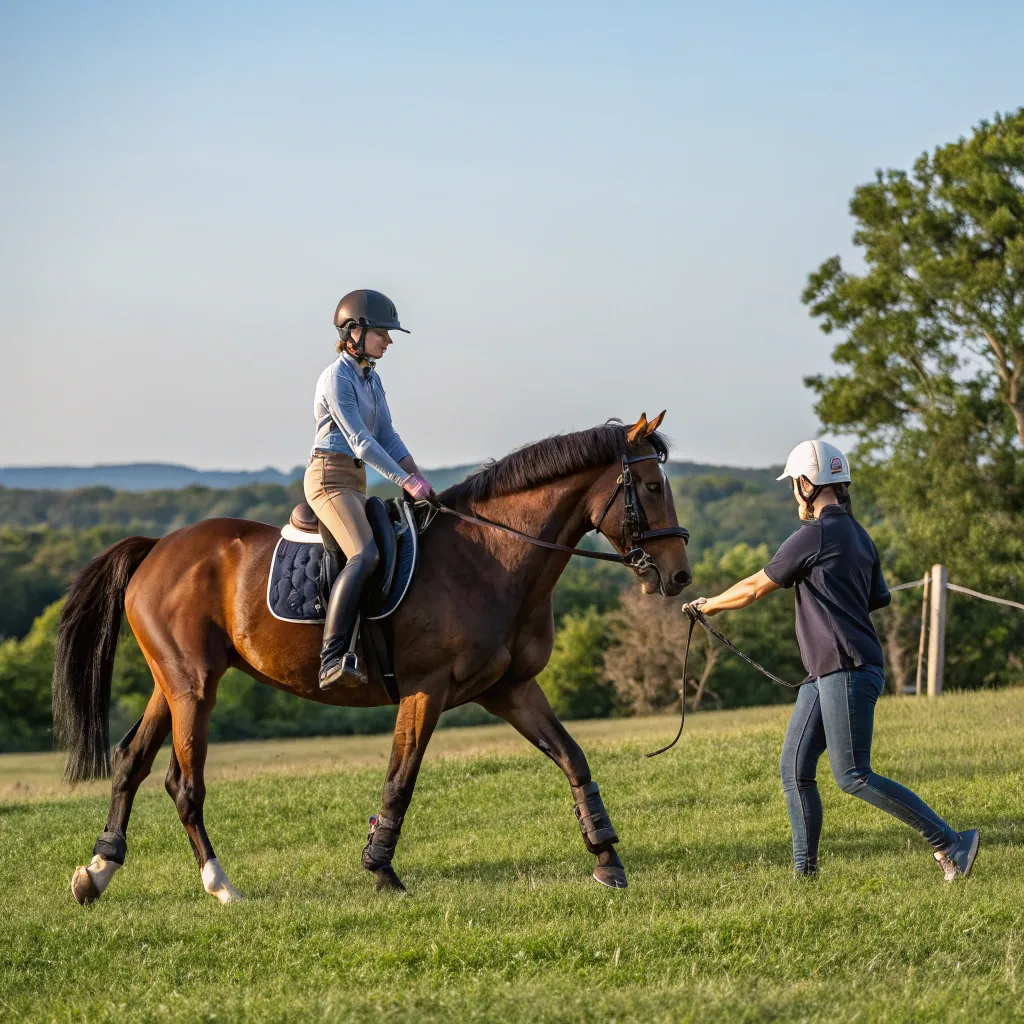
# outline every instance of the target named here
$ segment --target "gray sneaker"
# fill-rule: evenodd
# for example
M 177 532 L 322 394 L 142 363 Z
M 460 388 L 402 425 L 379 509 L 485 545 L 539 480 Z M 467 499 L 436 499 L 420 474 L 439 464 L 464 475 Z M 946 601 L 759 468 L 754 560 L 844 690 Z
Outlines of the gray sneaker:
M 959 838 L 957 843 L 949 850 L 944 852 L 934 852 L 933 857 L 942 869 L 944 874 L 944 880 L 948 883 L 954 882 L 957 876 L 961 875 L 965 878 L 969 877 L 978 852 L 980 839 L 978 830 L 973 829 L 958 833 Z

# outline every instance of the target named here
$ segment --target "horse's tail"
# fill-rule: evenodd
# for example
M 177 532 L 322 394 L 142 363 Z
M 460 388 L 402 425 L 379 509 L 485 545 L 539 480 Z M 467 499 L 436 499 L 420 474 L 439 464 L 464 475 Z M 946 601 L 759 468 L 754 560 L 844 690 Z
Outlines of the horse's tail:
M 127 587 L 132 576 L 158 541 L 152 538 L 130 537 L 115 544 L 87 564 L 74 579 L 60 614 L 52 687 L 52 701 L 55 735 L 58 741 L 66 745 L 68 754 L 63 779 L 71 783 L 108 776 L 110 772 L 109 734 L 109 710 L 112 673 Z

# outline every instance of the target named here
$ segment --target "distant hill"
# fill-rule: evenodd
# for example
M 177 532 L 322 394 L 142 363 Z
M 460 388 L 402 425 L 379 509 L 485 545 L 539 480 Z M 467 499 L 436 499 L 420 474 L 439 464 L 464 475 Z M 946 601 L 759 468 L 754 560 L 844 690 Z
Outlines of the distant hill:
M 305 467 L 300 465 L 286 472 L 270 467 L 253 471 L 200 470 L 182 465 L 162 463 L 131 463 L 76 467 L 70 466 L 0 467 L 0 488 L 23 490 L 78 490 L 95 487 L 106 487 L 121 491 L 138 492 L 181 489 L 194 486 L 223 490 L 263 483 L 285 486 L 302 477 Z M 466 465 L 428 471 L 432 483 L 441 490 L 472 472 L 477 465 Z M 375 487 L 383 483 L 383 478 L 368 466 L 367 479 L 368 487 Z
M 217 489 L 229 489 L 256 483 L 271 483 L 284 486 L 302 475 L 302 466 L 285 473 L 271 467 L 253 471 L 198 470 L 188 466 L 162 463 L 131 463 L 83 467 L 61 466 L 27 467 L 0 467 L 0 487 L 25 490 L 75 490 L 100 486 L 129 491 L 174 490 L 196 485 Z
M 285 486 L 303 476 L 304 466 L 297 466 L 286 472 L 270 467 L 251 471 L 199 470 L 188 466 L 163 463 L 128 463 L 90 466 L 0 467 L 0 488 L 23 490 L 59 490 L 66 491 L 97 487 L 133 492 L 176 490 L 196 486 L 220 491 L 261 483 Z M 666 466 L 669 477 L 711 476 L 720 474 L 763 485 L 773 482 L 778 473 L 777 469 L 739 468 L 689 462 L 672 461 Z M 477 463 L 424 470 L 437 490 L 442 490 L 479 468 Z M 380 485 L 384 478 L 368 467 L 367 484 L 372 488 Z

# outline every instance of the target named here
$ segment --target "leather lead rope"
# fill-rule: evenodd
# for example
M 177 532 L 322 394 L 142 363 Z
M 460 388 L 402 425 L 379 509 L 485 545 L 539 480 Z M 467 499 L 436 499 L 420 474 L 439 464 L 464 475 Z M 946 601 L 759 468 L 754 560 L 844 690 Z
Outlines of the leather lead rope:
M 674 739 L 666 746 L 645 755 L 648 759 L 665 752 L 675 746 L 682 734 L 685 722 L 685 710 L 687 666 L 690 645 L 694 629 L 698 622 L 712 635 L 729 649 L 771 681 L 788 688 L 797 689 L 801 684 L 794 684 L 780 678 L 737 648 L 729 639 L 712 627 L 706 616 L 698 609 L 686 606 L 686 613 L 690 622 L 684 649 L 681 694 L 681 719 L 678 731 Z
M 646 754 L 645 758 L 651 758 L 665 752 L 674 747 L 681 737 L 684 728 L 686 709 L 685 705 L 686 697 L 686 685 L 688 656 L 692 637 L 696 623 L 696 617 L 689 615 L 690 621 L 684 648 L 681 693 L 681 715 L 679 728 L 675 737 L 670 743 L 659 749 Z

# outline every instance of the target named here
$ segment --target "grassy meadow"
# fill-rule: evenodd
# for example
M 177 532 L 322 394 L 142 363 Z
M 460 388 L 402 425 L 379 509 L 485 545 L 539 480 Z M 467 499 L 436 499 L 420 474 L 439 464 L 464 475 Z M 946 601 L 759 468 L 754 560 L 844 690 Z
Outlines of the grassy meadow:
M 651 761 L 641 755 L 672 736 L 672 718 L 585 722 L 571 727 L 585 747 L 618 831 L 631 888 L 621 893 L 597 886 L 573 817 L 568 787 L 558 770 L 504 725 L 448 731 L 434 737 L 395 861 L 410 895 L 377 896 L 359 862 L 368 815 L 376 809 L 389 740 L 369 737 L 217 745 L 211 752 L 206 822 L 221 861 L 246 902 L 224 908 L 204 893 L 185 836 L 158 777 L 139 793 L 131 822 L 128 864 L 94 908 L 78 908 L 67 886 L 74 865 L 86 862 L 107 810 L 105 783 L 69 793 L 58 784 L 59 757 L 48 754 L 0 756 L 0 1019 L 12 1021 L 374 1021 L 443 1019 L 561 1021 L 1024 1021 L 1024 690 L 944 696 L 936 702 L 886 698 L 876 714 L 875 768 L 910 785 L 958 827 L 980 826 L 983 845 L 971 880 L 947 887 L 920 839 L 899 823 L 837 790 L 824 759 L 820 779 L 826 815 L 820 878 L 807 882 L 791 875 L 788 827 L 776 768 L 787 712 L 784 707 L 692 715 L 679 748 Z

